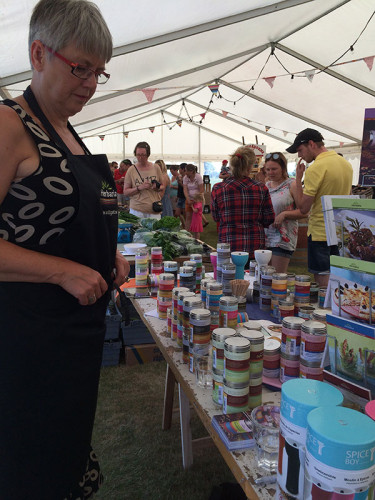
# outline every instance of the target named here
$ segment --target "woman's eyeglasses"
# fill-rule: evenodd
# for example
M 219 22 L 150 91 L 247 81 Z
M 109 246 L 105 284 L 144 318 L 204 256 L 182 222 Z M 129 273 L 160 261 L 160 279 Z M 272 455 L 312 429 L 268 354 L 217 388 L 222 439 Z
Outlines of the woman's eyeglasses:
M 96 82 L 99 84 L 105 84 L 108 80 L 111 75 L 103 71 L 96 71 L 86 67 L 81 66 L 77 63 L 70 61 L 60 54 L 49 47 L 45 45 L 46 49 L 52 54 L 71 67 L 71 73 L 78 78 L 85 80 L 89 79 L 93 73 L 95 76 Z
M 276 160 L 280 158 L 280 154 L 278 153 L 268 153 L 267 155 L 266 153 L 265 159 L 266 161 L 271 159 Z

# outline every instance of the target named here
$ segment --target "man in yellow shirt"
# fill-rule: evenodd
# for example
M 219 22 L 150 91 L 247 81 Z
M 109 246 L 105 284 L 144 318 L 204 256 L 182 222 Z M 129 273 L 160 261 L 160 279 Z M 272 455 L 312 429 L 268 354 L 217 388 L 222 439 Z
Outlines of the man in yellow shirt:
M 321 202 L 321 195 L 349 195 L 351 191 L 353 171 L 350 163 L 334 151 L 329 151 L 325 148 L 322 135 L 316 130 L 308 128 L 298 134 L 292 146 L 286 149 L 290 153 L 298 153 L 299 160 L 296 170 L 296 179 L 297 191 L 296 204 L 303 214 L 307 214 L 311 210 L 308 225 L 308 271 L 314 274 L 315 281 L 321 286 L 327 286 L 329 278 L 330 266 L 330 255 L 339 255 L 338 246 L 327 246 L 326 234 Z M 303 160 L 307 163 L 314 162 L 306 169 Z M 302 179 L 305 169 L 304 188 L 302 184 Z

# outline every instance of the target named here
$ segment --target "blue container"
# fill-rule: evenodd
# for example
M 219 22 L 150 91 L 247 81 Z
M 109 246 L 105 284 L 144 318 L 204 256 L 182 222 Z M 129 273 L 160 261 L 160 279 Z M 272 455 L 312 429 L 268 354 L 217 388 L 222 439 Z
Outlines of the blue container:
M 342 393 L 336 388 L 325 383 L 311 379 L 294 379 L 283 383 L 281 391 L 280 418 L 279 462 L 277 476 L 279 487 L 287 494 L 298 500 L 302 500 L 304 491 L 304 475 L 305 449 L 308 414 L 317 407 L 328 407 L 329 412 L 337 405 L 341 405 L 343 401 Z
M 306 442 L 306 465 L 305 494 L 318 488 L 324 491 L 333 491 L 344 494 L 358 494 L 362 498 L 367 498 L 366 492 L 375 479 L 375 422 L 367 416 L 357 411 L 343 407 L 337 407 L 331 408 L 324 407 L 317 408 L 310 412 L 307 418 L 308 424 Z
M 115 366 L 119 365 L 121 346 L 122 348 L 122 341 L 105 341 L 103 346 L 102 363 L 102 367 Z

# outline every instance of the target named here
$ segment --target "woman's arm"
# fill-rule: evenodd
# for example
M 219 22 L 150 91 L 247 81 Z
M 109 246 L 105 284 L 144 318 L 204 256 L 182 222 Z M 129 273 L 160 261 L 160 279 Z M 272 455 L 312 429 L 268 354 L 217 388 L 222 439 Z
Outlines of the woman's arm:
M 275 228 L 280 227 L 284 220 L 296 220 L 306 218 L 307 215 L 302 213 L 300 209 L 292 209 L 290 210 L 286 210 L 276 215 L 275 220 L 273 224 Z M 297 188 L 296 183 L 297 182 L 293 181 L 290 186 L 290 192 L 293 199 L 296 204 Z

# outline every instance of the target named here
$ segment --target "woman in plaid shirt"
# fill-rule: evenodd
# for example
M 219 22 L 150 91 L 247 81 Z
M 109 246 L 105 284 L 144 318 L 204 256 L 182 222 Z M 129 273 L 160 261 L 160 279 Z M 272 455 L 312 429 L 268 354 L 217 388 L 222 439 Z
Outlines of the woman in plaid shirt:
M 215 184 L 212 191 L 211 203 L 212 217 L 218 224 L 218 241 L 230 243 L 231 251 L 244 251 L 249 252 L 249 258 L 254 259 L 254 250 L 265 248 L 265 236 L 264 229 L 273 223 L 275 217 L 272 202 L 268 189 L 264 184 L 248 178 L 256 159 L 254 152 L 249 147 L 239 147 L 230 158 L 230 164 L 232 172 L 232 176 L 220 183 Z

